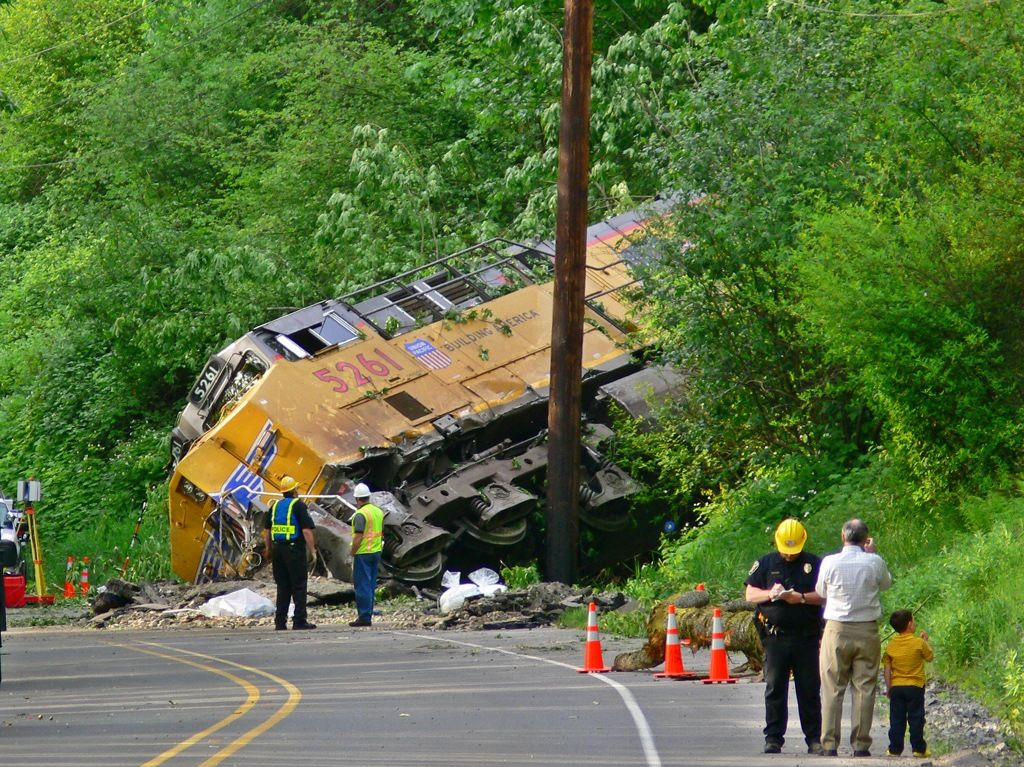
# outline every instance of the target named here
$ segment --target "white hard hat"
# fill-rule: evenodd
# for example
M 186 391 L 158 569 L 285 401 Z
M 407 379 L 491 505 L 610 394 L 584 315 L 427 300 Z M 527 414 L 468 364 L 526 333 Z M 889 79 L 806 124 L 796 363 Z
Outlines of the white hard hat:
M 358 499 L 361 498 L 368 498 L 372 495 L 370 489 L 365 483 L 358 483 L 355 487 L 353 491 L 353 496 Z

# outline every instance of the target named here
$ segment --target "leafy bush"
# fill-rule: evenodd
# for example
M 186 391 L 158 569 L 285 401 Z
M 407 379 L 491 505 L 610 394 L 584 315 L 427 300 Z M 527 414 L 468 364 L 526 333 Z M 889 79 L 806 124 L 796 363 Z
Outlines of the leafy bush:
M 505 584 L 511 589 L 523 589 L 529 586 L 540 582 L 540 576 L 538 567 L 535 563 L 528 565 L 522 565 L 502 566 L 500 570 L 501 577 Z
M 832 361 L 847 369 L 864 397 L 885 419 L 890 444 L 924 484 L 922 490 L 934 499 L 948 483 L 961 484 L 1012 467 L 1024 442 L 1021 414 L 1022 392 L 1017 355 L 1011 351 L 1024 329 L 1021 314 L 1006 304 L 991 283 L 1011 281 L 1017 294 L 1024 290 L 1024 272 L 1005 271 L 1006 252 L 954 247 L 965 238 L 948 230 L 951 211 L 933 212 L 914 200 L 897 199 L 820 215 L 802 257 L 804 291 L 802 310 L 809 334 L 820 339 Z
M 1002 678 L 1000 682 L 1001 704 L 1001 712 L 1007 726 L 1018 746 L 1024 741 L 1024 660 L 1020 656 L 1018 648 L 1014 647 L 1007 651 L 1002 671 Z

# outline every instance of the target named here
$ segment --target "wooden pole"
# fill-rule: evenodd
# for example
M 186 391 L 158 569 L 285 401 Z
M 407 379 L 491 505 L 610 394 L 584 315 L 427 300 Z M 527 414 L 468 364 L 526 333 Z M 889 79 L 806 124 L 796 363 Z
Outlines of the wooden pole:
M 548 580 L 572 584 L 576 577 L 579 528 L 580 427 L 583 326 L 584 312 L 588 174 L 589 170 L 589 132 L 593 10 L 591 0 L 566 0 L 559 151 L 555 284 L 551 353 L 551 375 L 549 409 L 548 496 L 546 547 L 546 576 Z

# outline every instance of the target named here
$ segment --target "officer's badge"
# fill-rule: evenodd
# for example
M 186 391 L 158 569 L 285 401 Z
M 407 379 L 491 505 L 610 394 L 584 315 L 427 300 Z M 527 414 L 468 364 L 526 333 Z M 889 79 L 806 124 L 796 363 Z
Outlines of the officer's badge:
M 759 561 L 755 561 L 748 572 L 748 576 L 753 575 L 757 570 L 759 566 Z
M 805 563 L 803 567 L 803 569 L 806 574 L 810 574 L 812 571 L 812 565 L 809 563 Z

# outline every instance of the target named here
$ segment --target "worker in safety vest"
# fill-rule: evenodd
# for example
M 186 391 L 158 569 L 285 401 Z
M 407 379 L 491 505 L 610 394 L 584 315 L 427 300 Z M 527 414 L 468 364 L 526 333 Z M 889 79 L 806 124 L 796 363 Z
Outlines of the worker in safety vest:
M 356 627 L 371 625 L 378 571 L 383 545 L 383 510 L 370 502 L 371 491 L 366 484 L 360 483 L 355 486 L 353 493 L 357 508 L 350 518 L 353 534 L 351 549 L 353 556 L 353 579 L 358 617 L 348 625 Z
M 293 630 L 304 630 L 315 629 L 317 625 L 307 622 L 307 596 L 308 558 L 315 551 L 313 535 L 314 524 L 305 503 L 297 497 L 298 482 L 290 476 L 284 476 L 281 481 L 282 498 L 272 502 L 264 531 L 264 541 L 271 558 L 273 575 L 277 588 L 275 630 L 286 630 L 289 603 L 294 601 Z

